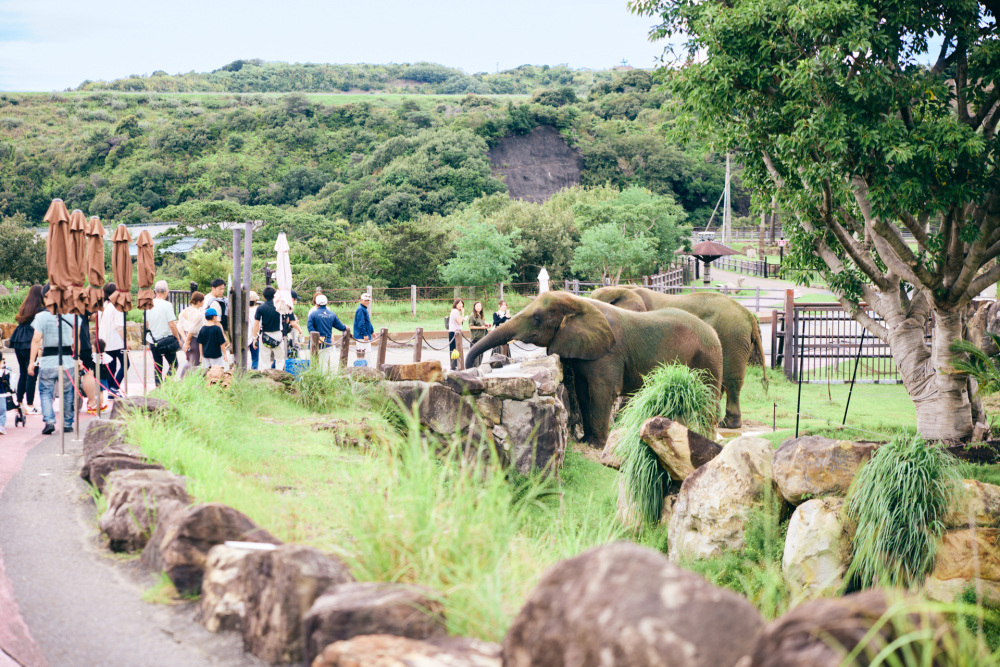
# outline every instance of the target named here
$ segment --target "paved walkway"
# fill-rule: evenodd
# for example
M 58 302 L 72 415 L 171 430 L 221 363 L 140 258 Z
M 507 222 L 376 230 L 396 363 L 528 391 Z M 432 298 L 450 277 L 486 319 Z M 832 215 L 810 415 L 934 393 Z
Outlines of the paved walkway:
M 104 549 L 98 538 L 93 504 L 79 474 L 83 444 L 66 433 L 67 456 L 60 455 L 59 436 L 41 437 L 41 416 L 32 416 L 25 427 L 15 429 L 10 420 L 7 435 L 0 437 L 0 658 L 0 667 L 71 667 L 109 665 L 133 667 L 261 665 L 243 652 L 239 634 L 212 635 L 195 623 L 192 605 L 173 607 L 143 602 L 141 595 L 158 581 L 139 567 L 137 559 L 116 558 Z

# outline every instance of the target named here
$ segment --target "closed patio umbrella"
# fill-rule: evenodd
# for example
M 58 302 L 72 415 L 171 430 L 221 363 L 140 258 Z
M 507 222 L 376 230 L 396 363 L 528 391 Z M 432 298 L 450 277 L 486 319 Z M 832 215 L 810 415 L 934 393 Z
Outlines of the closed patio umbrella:
M 143 353 L 143 387 L 145 392 L 147 373 L 146 361 L 147 362 L 146 312 L 153 307 L 154 293 L 152 289 L 155 279 L 155 269 L 153 249 L 153 242 L 148 230 L 143 230 L 139 235 L 136 242 L 137 248 L 137 269 L 139 290 L 137 300 L 137 307 L 143 311 L 142 349 Z
M 285 233 L 281 232 L 278 237 L 274 248 L 277 254 L 277 264 L 274 276 L 278 286 L 274 299 L 274 304 L 277 311 L 282 314 L 290 314 L 293 310 L 293 305 L 291 293 L 292 285 L 292 275 L 289 254 L 289 247 Z
M 50 288 L 46 296 L 45 303 L 59 319 L 63 313 L 67 312 L 66 307 L 71 305 L 71 287 L 69 221 L 70 217 L 65 205 L 61 199 L 53 199 L 44 219 L 49 225 L 46 247 L 46 260 Z M 59 429 L 62 454 L 64 454 L 65 422 L 66 417 L 63 398 L 65 389 L 65 373 L 63 367 L 63 345 L 61 320 L 57 325 L 58 336 L 59 396 L 60 413 L 62 417 L 62 423 Z
M 84 285 L 86 278 L 86 236 L 87 218 L 81 210 L 77 209 L 70 214 L 69 229 L 69 240 L 68 267 L 71 283 L 68 297 L 69 301 L 66 312 L 83 316 L 86 309 L 86 291 Z
M 122 313 L 124 333 L 124 389 L 127 396 L 128 380 L 128 359 L 127 318 L 126 313 L 132 309 L 132 303 L 130 290 L 132 281 L 132 263 L 128 245 L 133 241 L 125 225 L 119 225 L 112 238 L 113 245 L 112 260 L 112 274 L 118 290 L 111 295 L 110 300 L 116 309 Z
M 99 404 L 103 406 L 103 401 L 100 377 L 104 351 L 99 339 L 100 323 L 100 315 L 103 303 L 103 286 L 105 282 L 105 254 L 104 241 L 105 231 L 103 225 L 97 216 L 93 216 L 87 221 L 86 230 L 86 259 L 88 287 L 86 291 L 86 309 L 96 313 L 95 339 L 94 345 L 97 355 L 95 366 L 97 389 L 99 396 Z M 100 419 L 101 413 L 99 409 L 97 415 Z

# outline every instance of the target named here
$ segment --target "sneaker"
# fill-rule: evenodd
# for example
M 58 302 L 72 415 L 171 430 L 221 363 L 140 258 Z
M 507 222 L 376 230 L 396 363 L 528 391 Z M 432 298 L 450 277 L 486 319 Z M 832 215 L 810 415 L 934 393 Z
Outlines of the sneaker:
M 1 426 L 0 427 L 0 435 L 6 435 L 6 432 L 5 427 Z
M 55 429 L 54 424 L 46 423 L 46 424 L 42 431 L 42 435 L 48 435 L 54 433 Z
M 98 413 L 98 409 L 89 407 L 87 409 L 87 413 L 96 416 Z M 109 408 L 109 404 L 105 403 L 101 406 L 100 411 L 101 413 L 106 412 Z
M 74 431 L 74 427 L 72 426 L 67 426 L 65 427 L 64 428 L 64 433 L 71 433 Z
M 26 413 L 26 414 L 31 415 L 38 415 L 40 414 L 40 410 L 34 406 L 28 406 Z

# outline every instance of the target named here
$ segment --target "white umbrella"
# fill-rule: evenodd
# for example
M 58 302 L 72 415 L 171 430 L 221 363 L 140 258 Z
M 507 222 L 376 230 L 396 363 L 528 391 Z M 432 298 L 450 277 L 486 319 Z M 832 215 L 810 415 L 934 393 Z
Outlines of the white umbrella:
M 289 314 L 293 312 L 293 306 L 291 293 L 292 285 L 292 275 L 289 256 L 289 246 L 284 231 L 278 237 L 274 248 L 277 254 L 277 263 L 275 275 L 275 279 L 278 286 L 274 299 L 274 304 L 277 311 L 282 314 Z
M 549 291 L 549 275 L 546 269 L 543 267 L 540 272 L 538 276 L 539 286 L 539 294 Z

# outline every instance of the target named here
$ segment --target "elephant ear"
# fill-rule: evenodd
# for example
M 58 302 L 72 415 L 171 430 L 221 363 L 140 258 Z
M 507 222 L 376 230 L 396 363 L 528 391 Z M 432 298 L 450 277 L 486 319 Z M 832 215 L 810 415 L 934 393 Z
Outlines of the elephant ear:
M 579 303 L 576 309 L 565 316 L 560 327 L 555 334 L 547 349 L 549 353 L 555 353 L 563 358 L 593 361 L 607 354 L 616 340 L 608 320 L 598 308 L 586 303 Z

